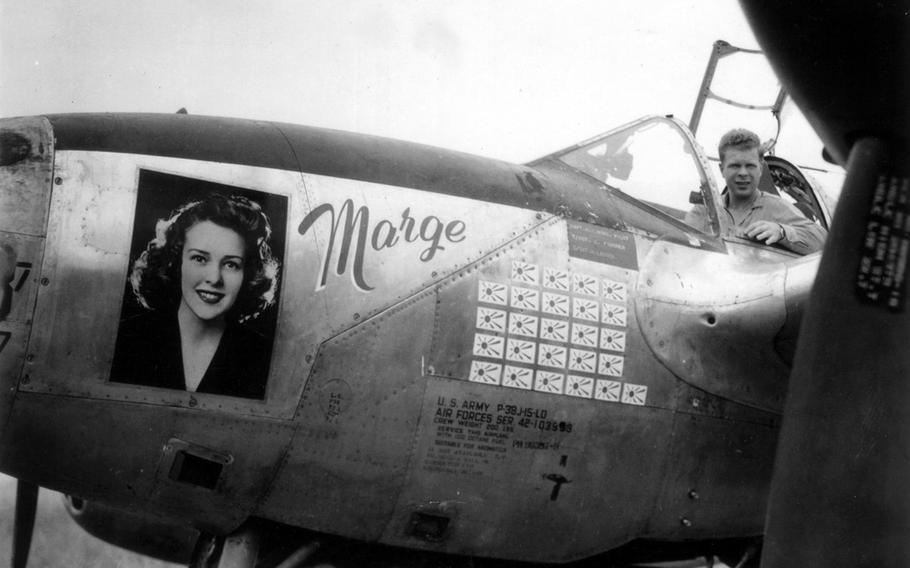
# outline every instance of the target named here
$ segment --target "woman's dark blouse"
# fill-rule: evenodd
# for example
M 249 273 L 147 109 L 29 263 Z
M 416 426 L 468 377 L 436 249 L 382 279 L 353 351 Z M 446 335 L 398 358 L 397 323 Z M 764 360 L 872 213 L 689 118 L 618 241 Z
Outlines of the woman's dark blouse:
M 110 381 L 158 387 L 185 390 L 185 379 L 183 369 L 181 341 L 176 313 L 166 314 L 147 312 L 121 322 L 116 345 Z M 264 397 L 271 350 L 271 346 L 264 336 L 239 323 L 228 323 L 217 349 L 196 391 L 200 393 L 208 393 L 259 399 Z

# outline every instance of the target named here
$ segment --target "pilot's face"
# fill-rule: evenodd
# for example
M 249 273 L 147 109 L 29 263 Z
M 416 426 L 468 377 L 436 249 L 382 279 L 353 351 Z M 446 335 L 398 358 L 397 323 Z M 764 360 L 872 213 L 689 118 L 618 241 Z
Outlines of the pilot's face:
M 758 148 L 740 149 L 742 148 L 727 148 L 724 154 L 724 159 L 720 166 L 727 187 L 731 194 L 731 198 L 737 202 L 751 198 L 757 189 L 762 169 Z
M 245 247 L 243 239 L 237 232 L 208 221 L 203 221 L 192 226 L 187 232 L 182 254 L 181 273 L 182 302 L 188 308 L 201 320 L 209 321 L 221 318 L 229 311 L 236 301 L 244 280 L 244 257 Z

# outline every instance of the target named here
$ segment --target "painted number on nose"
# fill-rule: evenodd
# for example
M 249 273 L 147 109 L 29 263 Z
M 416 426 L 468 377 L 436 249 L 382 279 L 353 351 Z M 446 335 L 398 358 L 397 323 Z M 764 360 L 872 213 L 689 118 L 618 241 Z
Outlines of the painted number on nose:
M 27 279 L 30 274 L 32 264 L 28 262 L 17 262 L 15 267 L 24 269 L 19 279 L 13 288 L 17 292 L 21 290 Z

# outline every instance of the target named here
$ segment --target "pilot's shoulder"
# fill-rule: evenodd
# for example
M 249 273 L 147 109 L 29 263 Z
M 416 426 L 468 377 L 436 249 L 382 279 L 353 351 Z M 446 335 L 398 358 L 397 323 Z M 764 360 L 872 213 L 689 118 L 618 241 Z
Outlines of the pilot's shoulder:
M 774 204 L 784 204 L 787 202 L 783 198 L 776 194 L 765 191 L 760 191 L 759 195 L 763 205 Z
M 772 210 L 783 213 L 784 212 L 797 215 L 801 217 L 805 217 L 796 206 L 781 196 L 766 192 L 762 192 L 762 206 Z

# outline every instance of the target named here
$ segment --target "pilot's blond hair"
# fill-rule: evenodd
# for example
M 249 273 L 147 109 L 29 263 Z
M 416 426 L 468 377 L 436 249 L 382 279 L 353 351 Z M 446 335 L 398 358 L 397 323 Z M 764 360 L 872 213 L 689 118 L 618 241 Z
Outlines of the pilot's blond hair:
M 747 129 L 741 128 L 737 128 L 729 131 L 721 137 L 718 147 L 718 155 L 722 165 L 723 163 L 726 150 L 730 148 L 739 148 L 745 150 L 756 148 L 760 159 L 764 157 L 764 149 L 760 139 L 757 134 Z

